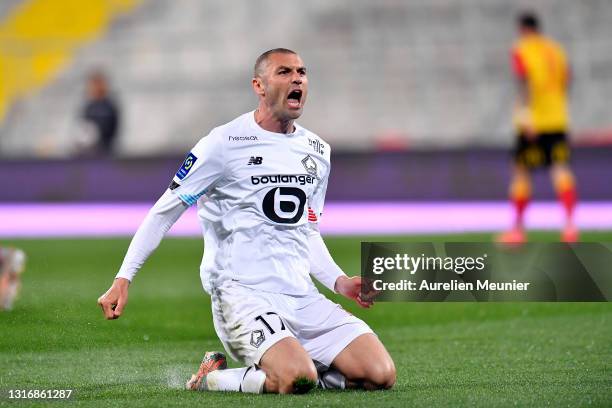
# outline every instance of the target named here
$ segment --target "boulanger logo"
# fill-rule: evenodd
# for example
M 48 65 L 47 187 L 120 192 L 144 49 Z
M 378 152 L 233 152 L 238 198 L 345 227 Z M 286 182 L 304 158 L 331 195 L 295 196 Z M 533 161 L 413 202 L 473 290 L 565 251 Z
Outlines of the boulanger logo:
M 300 184 L 298 185 L 314 184 L 316 179 L 316 178 L 312 176 L 307 174 L 289 175 L 282 175 L 271 175 L 251 176 L 251 181 L 253 185 L 280 184 Z
M 294 224 L 300 221 L 304 213 L 304 209 L 306 201 L 306 195 L 304 191 L 296 187 L 274 187 L 267 192 L 262 203 L 262 208 L 265 215 L 271 220 L 277 223 L 286 224 Z

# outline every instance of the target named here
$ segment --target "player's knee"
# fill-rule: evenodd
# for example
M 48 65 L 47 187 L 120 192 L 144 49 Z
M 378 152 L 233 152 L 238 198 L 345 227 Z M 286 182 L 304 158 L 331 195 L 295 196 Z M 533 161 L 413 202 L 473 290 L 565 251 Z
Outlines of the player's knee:
M 311 364 L 294 364 L 288 367 L 284 370 L 283 374 L 279 380 L 279 393 L 286 394 L 284 393 L 301 394 L 306 393 L 315 387 L 318 379 L 318 375 L 313 363 L 309 362 Z
M 393 387 L 396 381 L 396 370 L 392 359 L 379 361 L 369 366 L 366 375 L 367 381 L 372 389 L 389 389 Z

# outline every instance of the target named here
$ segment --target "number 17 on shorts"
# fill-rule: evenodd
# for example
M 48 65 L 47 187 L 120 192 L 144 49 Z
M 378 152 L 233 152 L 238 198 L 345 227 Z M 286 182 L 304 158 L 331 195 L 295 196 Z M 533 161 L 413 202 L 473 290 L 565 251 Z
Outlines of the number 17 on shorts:
M 276 312 L 267 312 L 254 317 L 250 325 L 249 343 L 256 350 L 254 350 L 253 362 L 257 364 L 265 351 L 280 340 L 286 337 L 294 337 L 290 330 L 288 329 L 283 320 Z

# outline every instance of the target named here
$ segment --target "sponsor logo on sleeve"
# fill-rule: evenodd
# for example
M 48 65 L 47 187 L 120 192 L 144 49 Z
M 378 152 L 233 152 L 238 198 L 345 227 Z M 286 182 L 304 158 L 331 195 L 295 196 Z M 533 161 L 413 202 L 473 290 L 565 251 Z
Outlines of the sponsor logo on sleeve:
M 179 179 L 179 180 L 183 180 L 188 174 L 193 167 L 196 161 L 197 161 L 197 157 L 192 153 L 190 152 L 188 156 L 186 158 L 182 165 L 177 172 L 176 175 Z

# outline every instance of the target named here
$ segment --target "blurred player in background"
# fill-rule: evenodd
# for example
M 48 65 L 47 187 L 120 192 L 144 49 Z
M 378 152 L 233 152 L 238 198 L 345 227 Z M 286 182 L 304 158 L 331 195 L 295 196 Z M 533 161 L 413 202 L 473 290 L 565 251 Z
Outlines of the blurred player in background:
M 87 100 L 81 114 L 81 119 L 89 126 L 87 130 L 78 141 L 80 154 L 89 154 L 105 156 L 109 156 L 113 154 L 119 130 L 120 122 L 120 112 L 117 104 L 110 94 L 109 87 L 109 82 L 106 76 L 102 71 L 96 70 L 90 74 L 87 80 Z
M 0 310 L 11 310 L 14 302 L 18 294 L 21 284 L 21 275 L 25 268 L 25 253 L 20 249 L 4 247 L 0 247 Z
M 360 297 L 361 278 L 346 276 L 331 257 L 319 232 L 318 225 L 322 212 L 330 169 L 330 146 L 319 137 L 294 122 L 301 114 L 307 98 L 308 80 L 302 60 L 295 52 L 285 49 L 274 49 L 264 53 L 256 60 L 252 87 L 259 100 L 258 108 L 214 129 L 193 148 L 164 194 L 153 207 L 135 235 L 113 285 L 98 301 L 106 317 L 112 319 L 119 317 L 127 301 L 128 285 L 149 255 L 159 244 L 164 234 L 189 206 L 196 204 L 205 239 L 205 250 L 200 273 L 203 287 L 211 296 L 215 330 L 228 353 L 243 364 L 244 368 L 226 369 L 226 356 L 217 352 L 207 352 L 199 369 L 186 384 L 189 390 L 289 393 L 306 393 L 318 383 L 322 388 L 353 388 L 376 389 L 390 388 L 395 382 L 395 367 L 386 349 L 366 324 L 320 294 L 311 280 L 311 275 L 331 290 L 357 302 L 361 307 L 369 307 L 372 303 Z
M 536 14 L 529 12 L 523 12 L 517 18 L 519 37 L 512 50 L 512 65 L 518 86 L 518 99 L 514 119 L 518 134 L 514 154 L 515 160 L 510 188 L 510 196 L 516 215 L 514 227 L 498 237 L 499 242 L 520 243 L 526 240 L 524 225 L 524 214 L 532 195 L 531 174 L 533 170 L 544 167 L 550 169 L 551 179 L 560 202 L 564 209 L 566 217 L 565 225 L 561 235 L 562 242 L 574 242 L 578 240 L 578 231 L 572 220 L 577 199 L 575 178 L 569 166 L 570 151 L 568 145 L 568 134 L 569 120 L 567 94 L 571 78 L 570 69 L 563 48 L 556 42 L 542 34 L 539 20 Z

